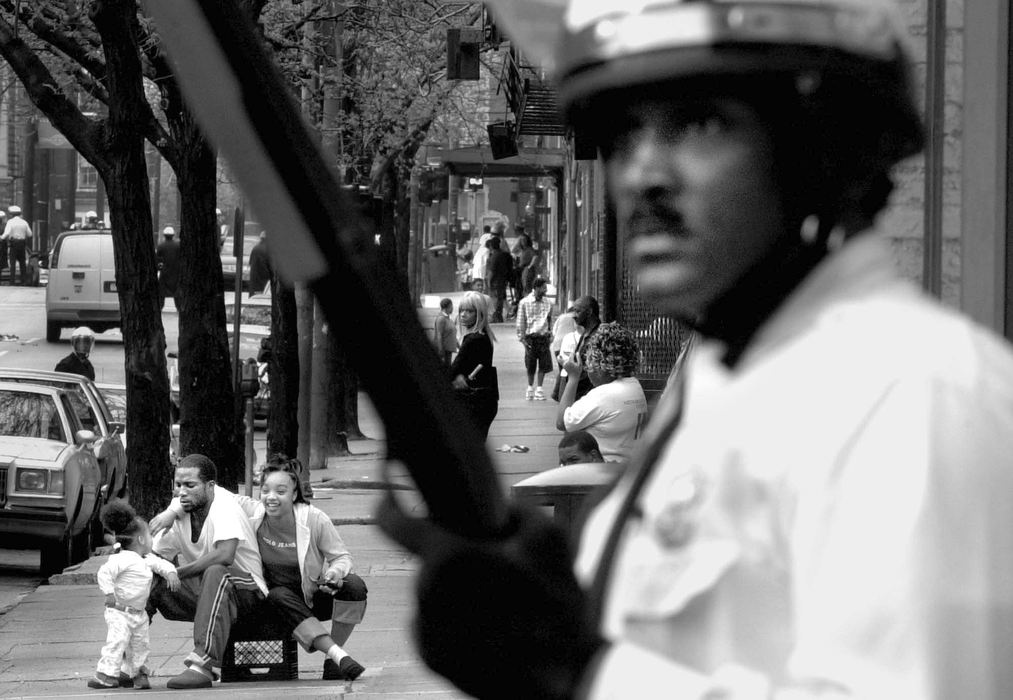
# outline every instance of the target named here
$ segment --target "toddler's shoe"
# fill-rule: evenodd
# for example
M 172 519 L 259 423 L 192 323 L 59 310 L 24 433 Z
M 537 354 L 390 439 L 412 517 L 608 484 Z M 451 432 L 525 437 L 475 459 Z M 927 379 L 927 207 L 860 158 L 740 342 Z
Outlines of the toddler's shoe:
M 98 689 L 103 689 L 118 688 L 120 685 L 118 679 L 100 672 L 96 672 L 93 678 L 89 679 L 87 684 L 89 688 Z

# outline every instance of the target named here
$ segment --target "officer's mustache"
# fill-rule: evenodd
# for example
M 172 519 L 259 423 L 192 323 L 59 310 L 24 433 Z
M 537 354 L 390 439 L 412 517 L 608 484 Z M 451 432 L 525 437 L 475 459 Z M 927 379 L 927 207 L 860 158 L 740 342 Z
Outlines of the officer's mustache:
M 676 237 L 685 235 L 688 231 L 684 217 L 678 210 L 657 202 L 648 201 L 636 205 L 627 218 L 627 222 L 631 235 L 666 235 Z

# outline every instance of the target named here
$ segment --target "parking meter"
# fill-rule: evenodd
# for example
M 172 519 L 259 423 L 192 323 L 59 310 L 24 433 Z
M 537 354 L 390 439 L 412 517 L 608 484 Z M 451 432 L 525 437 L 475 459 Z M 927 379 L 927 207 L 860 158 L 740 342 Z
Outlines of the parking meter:
M 260 387 L 257 362 L 252 358 L 247 358 L 242 363 L 240 370 L 240 382 L 239 391 L 242 397 L 248 399 L 253 399 L 259 391 Z

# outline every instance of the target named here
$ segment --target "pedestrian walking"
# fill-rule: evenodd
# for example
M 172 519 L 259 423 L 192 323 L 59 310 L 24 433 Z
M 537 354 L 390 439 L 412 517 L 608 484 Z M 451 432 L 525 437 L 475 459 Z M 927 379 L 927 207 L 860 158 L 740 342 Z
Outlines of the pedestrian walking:
M 465 691 L 479 697 L 604 698 L 1009 698 L 1013 679 L 1006 657 L 1013 646 L 1013 508 L 1009 446 L 1013 428 L 1013 355 L 1007 342 L 901 280 L 876 222 L 890 195 L 892 167 L 921 148 L 923 135 L 912 83 L 913 50 L 889 0 L 667 0 L 631 3 L 618 0 L 571 0 L 563 20 L 556 86 L 568 123 L 600 148 L 611 203 L 639 294 L 662 313 L 690 324 L 701 336 L 675 385 L 653 414 L 640 454 L 584 525 L 574 576 L 563 536 L 535 514 L 514 510 L 503 535 L 471 541 L 428 521 L 382 516 L 422 560 L 417 629 L 422 658 Z M 492 0 L 493 13 L 531 12 L 521 0 Z
M 483 439 L 487 437 L 489 428 L 498 411 L 498 374 L 493 363 L 493 344 L 496 336 L 489 324 L 489 310 L 488 297 L 477 292 L 467 292 L 460 302 L 458 316 L 462 332 L 460 349 L 449 370 L 449 375 L 456 394 L 472 417 Z
M 503 312 L 506 299 L 507 287 L 510 281 L 513 268 L 513 257 L 501 248 L 500 243 L 501 239 L 497 236 L 493 235 L 487 243 L 489 251 L 486 264 L 486 275 L 487 283 L 486 288 L 490 295 L 495 301 L 495 307 L 492 314 L 491 322 L 500 323 L 504 322 Z
M 163 578 L 170 590 L 178 590 L 180 583 L 173 563 L 152 554 L 152 536 L 146 523 L 126 501 L 112 500 L 102 508 L 101 519 L 115 550 L 98 570 L 96 576 L 100 590 L 105 594 L 105 618 L 107 626 L 107 636 L 95 674 L 87 683 L 88 687 L 95 689 L 126 687 L 150 689 L 149 671 L 146 665 L 150 650 L 149 619 L 145 610 L 154 572 Z
M 516 318 L 516 331 L 518 339 L 525 346 L 525 366 L 527 377 L 527 386 L 524 399 L 543 401 L 545 397 L 542 387 L 544 376 L 552 371 L 552 359 L 550 351 L 552 319 L 552 304 L 545 296 L 547 289 L 547 281 L 543 278 L 536 278 L 530 294 L 520 301 Z
M 158 267 L 158 280 L 160 308 L 164 307 L 165 297 L 172 297 L 175 305 L 179 284 L 180 264 L 180 246 L 179 241 L 175 239 L 175 229 L 171 226 L 165 226 L 162 233 L 163 239 L 156 248 L 156 259 Z
M 15 286 L 15 267 L 19 269 L 20 286 L 28 286 L 30 281 L 29 272 L 27 264 L 27 249 L 33 235 L 31 227 L 21 215 L 22 210 L 19 206 L 13 205 L 7 208 L 9 217 L 0 236 L 0 240 L 7 243 L 9 254 L 10 285 Z
M 272 270 L 268 253 L 267 233 L 262 231 L 257 242 L 249 252 L 249 281 L 251 293 L 263 293 L 272 280 Z
M 601 323 L 600 318 L 600 308 L 597 299 L 589 295 L 585 295 L 574 301 L 574 320 L 581 329 L 573 352 L 578 359 L 581 370 L 577 375 L 573 375 L 573 380 L 577 382 L 575 399 L 579 399 L 585 396 L 594 386 L 586 370 L 586 349 Z M 569 373 L 567 379 L 568 383 L 570 379 Z
M 451 364 L 452 355 L 460 348 L 455 327 L 451 317 L 453 312 L 453 301 L 449 298 L 443 298 L 440 302 L 440 311 L 434 321 L 434 343 L 438 354 L 443 362 L 448 368 Z

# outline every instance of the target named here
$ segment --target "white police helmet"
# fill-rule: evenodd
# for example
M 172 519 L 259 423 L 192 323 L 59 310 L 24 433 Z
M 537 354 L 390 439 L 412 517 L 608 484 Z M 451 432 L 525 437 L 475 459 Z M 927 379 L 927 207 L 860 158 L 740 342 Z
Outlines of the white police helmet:
M 11 215 L 20 215 L 22 211 L 21 207 L 16 205 L 12 205 L 8 207 L 8 213 Z
M 78 353 L 87 356 L 93 347 L 95 340 L 95 334 L 87 325 L 74 329 L 71 335 L 71 339 L 73 350 Z
M 166 226 L 163 230 L 163 236 L 167 237 L 171 237 L 175 235 L 175 228 L 171 226 Z

